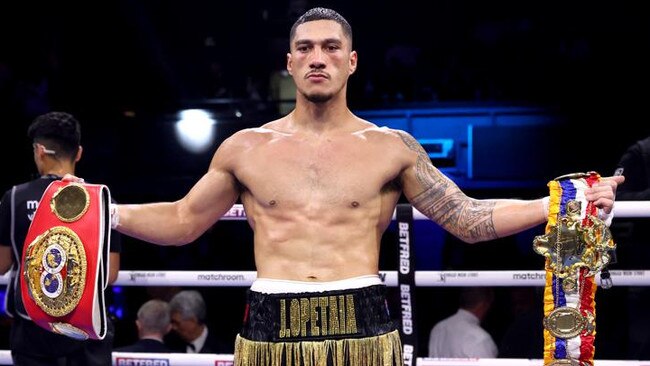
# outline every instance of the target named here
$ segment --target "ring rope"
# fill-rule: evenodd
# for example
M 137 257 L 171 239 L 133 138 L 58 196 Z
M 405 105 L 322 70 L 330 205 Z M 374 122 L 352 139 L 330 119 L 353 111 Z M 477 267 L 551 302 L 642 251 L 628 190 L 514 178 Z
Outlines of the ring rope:
M 213 287 L 249 287 L 256 278 L 256 271 L 121 271 L 115 284 L 125 286 L 190 286 Z M 415 275 L 416 285 L 420 287 L 504 286 L 543 286 L 545 282 L 545 272 L 533 270 L 510 271 L 417 271 Z M 650 286 L 650 270 L 610 270 L 611 278 L 616 285 L 629 286 Z M 398 278 L 397 271 L 381 271 L 379 275 L 388 287 L 396 287 Z
M 117 281 L 112 285 L 129 286 L 184 286 L 207 287 L 249 287 L 256 278 L 256 271 L 140 271 L 120 270 Z M 543 286 L 545 282 L 545 272 L 541 270 L 510 270 L 506 271 L 416 271 L 415 276 L 416 285 L 422 287 L 506 286 L 510 287 L 533 286 Z M 610 270 L 611 278 L 616 285 L 627 286 L 650 286 L 650 270 Z M 388 287 L 397 287 L 397 271 L 380 271 L 379 276 Z M 0 277 L 0 285 L 8 283 L 9 273 Z
M 613 212 L 615 218 L 627 218 L 646 217 L 650 217 L 650 203 L 647 201 L 619 201 L 615 203 Z M 220 220 L 246 220 L 246 215 L 242 204 L 234 204 L 231 208 Z M 428 220 L 430 219 L 413 207 L 413 220 Z M 393 213 L 393 221 L 395 218 L 395 213 Z
M 152 353 L 139 353 L 113 352 L 112 362 L 114 366 L 181 366 L 232 366 L 233 362 L 233 355 L 221 354 L 201 354 L 167 353 L 162 354 Z M 543 360 L 539 359 L 493 359 L 483 358 L 449 359 L 417 358 L 416 366 L 543 366 Z M 595 366 L 643 366 L 648 364 L 648 361 L 630 360 L 632 361 L 614 360 L 595 360 Z M 6 350 L 0 350 L 0 365 L 12 365 L 12 361 L 10 351 Z

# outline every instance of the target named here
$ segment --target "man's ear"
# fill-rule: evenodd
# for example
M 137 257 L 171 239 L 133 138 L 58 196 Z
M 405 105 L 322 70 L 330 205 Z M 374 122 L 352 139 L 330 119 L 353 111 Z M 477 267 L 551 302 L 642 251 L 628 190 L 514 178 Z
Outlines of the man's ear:
M 80 160 L 83 152 L 83 147 L 80 145 L 76 154 L 74 162 L 76 163 L 77 162 Z
M 350 56 L 349 74 L 351 75 L 352 74 L 356 71 L 357 67 L 358 55 L 356 51 L 351 51 Z
M 287 61 L 286 68 L 289 74 L 292 75 L 292 60 L 291 53 L 287 53 Z

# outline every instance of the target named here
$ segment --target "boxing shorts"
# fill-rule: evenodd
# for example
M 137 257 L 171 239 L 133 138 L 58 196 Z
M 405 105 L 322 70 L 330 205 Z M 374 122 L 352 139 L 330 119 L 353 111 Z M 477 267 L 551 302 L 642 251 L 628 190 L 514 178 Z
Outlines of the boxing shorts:
M 107 186 L 59 181 L 53 181 L 44 192 L 26 237 L 22 255 L 21 296 L 28 314 L 33 322 L 47 330 L 76 339 L 103 339 L 107 331 L 107 324 L 104 291 L 108 284 L 108 277 L 110 241 L 110 193 Z
M 402 364 L 402 350 L 398 331 L 390 316 L 386 300 L 384 285 L 374 285 L 366 287 L 316 292 L 280 293 L 263 293 L 249 290 L 247 294 L 247 303 L 242 330 L 237 337 L 235 347 L 235 365 L 311 365 L 307 360 L 321 360 L 312 364 L 357 365 L 367 364 L 389 366 Z

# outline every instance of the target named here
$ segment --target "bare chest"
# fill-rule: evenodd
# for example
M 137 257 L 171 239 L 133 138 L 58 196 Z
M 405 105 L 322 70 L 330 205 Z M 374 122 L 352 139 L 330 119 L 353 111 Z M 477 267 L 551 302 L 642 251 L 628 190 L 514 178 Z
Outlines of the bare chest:
M 269 201 L 286 202 L 308 202 L 326 204 L 353 204 L 371 200 L 379 195 L 383 187 L 397 175 L 399 169 L 387 163 L 386 155 L 378 156 L 381 150 L 370 144 L 361 143 L 324 141 L 318 144 L 296 143 L 283 143 L 266 145 L 245 158 L 247 162 L 240 171 L 238 178 L 257 199 Z

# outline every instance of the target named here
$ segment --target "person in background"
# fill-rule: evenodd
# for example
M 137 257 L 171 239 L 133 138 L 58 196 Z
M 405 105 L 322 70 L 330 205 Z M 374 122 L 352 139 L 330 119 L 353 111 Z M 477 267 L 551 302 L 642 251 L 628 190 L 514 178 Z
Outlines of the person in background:
M 544 345 L 543 332 L 543 287 L 513 287 L 509 289 L 510 295 L 510 302 L 513 312 L 512 322 L 507 327 L 499 345 L 499 358 L 522 358 L 535 359 L 541 357 Z
M 162 353 L 168 353 L 172 351 L 164 344 L 164 337 L 172 329 L 170 315 L 169 304 L 163 300 L 153 299 L 144 303 L 139 309 L 137 313 L 137 319 L 135 322 L 138 332 L 138 341 L 134 344 L 114 349 L 118 352 L 139 352 Z
M 80 124 L 74 116 L 65 112 L 54 111 L 38 116 L 30 125 L 27 132 L 32 145 L 34 161 L 39 175 L 36 179 L 14 186 L 4 193 L 0 202 L 0 274 L 13 270 L 7 293 L 6 310 L 13 318 L 10 339 L 11 354 L 14 365 L 111 365 L 112 361 L 111 355 L 114 333 L 114 325 L 111 319 L 107 319 L 107 334 L 103 340 L 89 340 L 81 341 L 48 331 L 31 321 L 23 305 L 17 276 L 22 273 L 21 262 L 23 247 L 32 219 L 42 196 L 49 184 L 67 174 L 74 174 L 76 165 L 82 156 L 81 135 Z M 120 263 L 121 238 L 118 232 L 111 233 L 108 283 L 112 283 L 117 279 Z
M 498 354 L 498 349 L 491 335 L 481 327 L 481 323 L 490 309 L 494 300 L 494 291 L 488 287 L 462 287 L 460 295 L 459 308 L 456 313 L 438 322 L 431 330 L 429 340 L 429 349 L 428 356 L 436 358 L 496 358 Z
M 620 187 L 617 193 L 617 200 L 626 201 L 650 201 L 650 135 L 631 144 L 622 155 L 615 170 L 615 175 L 625 175 L 626 183 Z M 648 267 L 647 263 L 650 258 L 650 247 L 647 243 L 650 239 L 650 227 L 647 216 L 642 218 L 630 218 L 615 220 L 613 229 L 616 229 L 617 249 L 617 265 L 626 269 L 640 269 Z M 628 358 L 645 360 L 650 359 L 650 314 L 647 310 L 650 306 L 650 290 L 646 287 L 627 287 L 627 300 L 621 305 L 627 308 L 626 314 L 629 320 L 627 328 L 628 336 Z
M 189 353 L 231 353 L 232 349 L 221 343 L 215 333 L 210 331 L 206 323 L 207 312 L 205 302 L 200 292 L 193 290 L 185 290 L 174 295 L 169 304 L 170 308 L 172 328 L 185 343 L 185 348 L 183 351 Z

